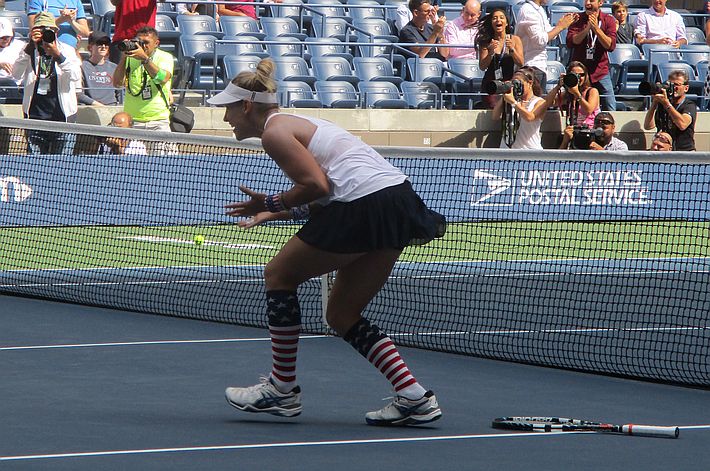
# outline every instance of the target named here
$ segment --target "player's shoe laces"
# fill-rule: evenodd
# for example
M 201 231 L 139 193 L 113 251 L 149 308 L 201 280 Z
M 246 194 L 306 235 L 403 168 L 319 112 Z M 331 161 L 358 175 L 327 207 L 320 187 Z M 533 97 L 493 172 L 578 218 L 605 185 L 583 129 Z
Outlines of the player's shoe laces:
M 226 398 L 230 405 L 240 410 L 250 412 L 264 412 L 279 416 L 288 417 L 297 416 L 302 412 L 301 397 L 301 388 L 297 386 L 289 392 L 285 393 L 280 392 L 274 385 L 269 378 L 262 377 L 259 384 L 249 387 L 244 388 L 232 387 L 227 388 L 225 392 Z
M 440 418 L 442 414 L 435 396 L 432 391 L 427 391 L 423 397 L 416 400 L 412 400 L 396 395 L 392 402 L 383 408 L 377 411 L 368 412 L 365 417 L 366 421 L 369 425 L 401 426 L 408 425 L 416 425 L 428 423 L 436 420 Z

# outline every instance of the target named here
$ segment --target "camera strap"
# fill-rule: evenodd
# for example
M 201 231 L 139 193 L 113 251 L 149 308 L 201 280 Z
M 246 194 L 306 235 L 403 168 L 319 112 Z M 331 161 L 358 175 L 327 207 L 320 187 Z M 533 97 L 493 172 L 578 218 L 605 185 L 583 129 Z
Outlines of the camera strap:
M 126 77 L 127 83 L 126 90 L 130 95 L 135 97 L 142 96 L 143 92 L 147 85 L 147 77 L 148 75 L 144 68 L 143 70 L 142 79 L 142 83 L 140 89 L 135 93 L 131 90 L 131 86 L 130 82 L 131 72 L 130 63 L 127 58 L 126 67 Z

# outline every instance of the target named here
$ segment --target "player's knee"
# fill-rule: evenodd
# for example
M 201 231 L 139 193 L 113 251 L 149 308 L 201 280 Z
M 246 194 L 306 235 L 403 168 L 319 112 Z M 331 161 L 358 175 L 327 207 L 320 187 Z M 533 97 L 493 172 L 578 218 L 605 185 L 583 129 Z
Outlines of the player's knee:
M 267 290 L 282 289 L 295 290 L 298 285 L 288 274 L 286 270 L 282 268 L 279 264 L 272 260 L 265 265 L 264 274 L 265 284 Z

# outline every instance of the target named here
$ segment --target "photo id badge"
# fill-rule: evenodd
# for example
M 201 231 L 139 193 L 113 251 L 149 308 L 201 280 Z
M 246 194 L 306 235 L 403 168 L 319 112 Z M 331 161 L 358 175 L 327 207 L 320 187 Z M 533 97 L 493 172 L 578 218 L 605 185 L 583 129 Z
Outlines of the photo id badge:
M 588 60 L 592 60 L 594 59 L 594 55 L 595 49 L 594 47 L 588 47 L 586 50 L 586 59 Z
M 151 88 L 149 85 L 145 85 L 147 86 L 142 90 L 142 99 L 145 100 L 150 100 L 152 97 L 152 93 Z
M 497 68 L 494 73 L 495 77 L 495 80 L 501 80 L 502 78 L 502 70 L 501 68 Z

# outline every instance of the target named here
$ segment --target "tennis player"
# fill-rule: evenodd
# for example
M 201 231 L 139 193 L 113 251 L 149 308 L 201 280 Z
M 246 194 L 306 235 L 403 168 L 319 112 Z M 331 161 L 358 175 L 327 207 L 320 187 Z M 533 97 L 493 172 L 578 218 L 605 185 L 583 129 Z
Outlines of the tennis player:
M 226 205 L 227 215 L 249 218 L 238 223 L 246 229 L 271 220 L 308 220 L 265 267 L 268 324 L 271 338 L 273 361 L 271 374 L 255 386 L 226 388 L 227 401 L 239 410 L 291 417 L 302 413 L 301 390 L 296 381 L 296 362 L 301 316 L 296 290 L 300 284 L 314 277 L 337 270 L 326 314 L 328 324 L 387 377 L 395 391 L 394 400 L 383 409 L 365 414 L 369 425 L 415 425 L 436 421 L 442 414 L 435 395 L 421 386 L 404 363 L 392 341 L 377 326 L 361 316 L 362 311 L 383 286 L 403 248 L 411 244 L 423 244 L 443 235 L 446 226 L 443 216 L 427 208 L 402 172 L 390 164 L 372 148 L 344 130 L 325 120 L 280 113 L 278 108 L 272 61 L 264 58 L 254 72 L 241 72 L 224 90 L 207 102 L 213 105 L 226 106 L 224 121 L 230 123 L 237 140 L 260 136 L 264 149 L 294 184 L 288 191 L 266 195 L 241 186 L 248 199 Z

